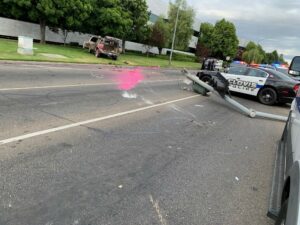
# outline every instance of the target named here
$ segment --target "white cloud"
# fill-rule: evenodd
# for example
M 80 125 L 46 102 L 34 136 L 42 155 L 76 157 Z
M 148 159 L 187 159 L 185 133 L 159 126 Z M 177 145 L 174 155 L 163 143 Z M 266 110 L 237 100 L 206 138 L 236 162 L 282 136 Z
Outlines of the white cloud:
M 191 4 L 197 13 L 197 17 L 202 21 L 213 23 L 218 20 L 224 18 L 235 23 L 239 37 L 245 39 L 256 41 L 261 43 L 264 48 L 269 51 L 276 49 L 290 58 L 295 55 L 300 55 L 300 37 L 298 29 L 300 22 L 300 0 L 267 0 L 263 1 L 259 0 L 229 0 L 225 1 L 219 0 L 188 0 L 189 4 Z

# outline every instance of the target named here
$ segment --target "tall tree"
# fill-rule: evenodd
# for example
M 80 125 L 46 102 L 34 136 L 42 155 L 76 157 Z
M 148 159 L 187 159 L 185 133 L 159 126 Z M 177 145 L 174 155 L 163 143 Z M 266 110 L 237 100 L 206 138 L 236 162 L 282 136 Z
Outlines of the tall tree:
M 9 14 L 14 18 L 21 18 L 29 19 L 34 22 L 38 22 L 40 25 L 40 37 L 41 43 L 45 43 L 45 37 L 46 25 L 54 26 L 63 25 L 72 27 L 76 25 L 77 26 L 80 22 L 86 18 L 91 10 L 90 0 L 3 0 L 4 3 L 9 11 Z
M 113 36 L 118 38 L 122 38 L 132 27 L 133 23 L 128 12 L 124 11 L 120 4 L 120 0 L 91 0 L 92 7 L 93 9 L 89 17 L 83 24 L 81 31 L 104 36 L 108 35 L 109 36 Z
M 161 53 L 163 48 L 167 46 L 169 38 L 169 29 L 168 24 L 164 21 L 163 17 L 159 17 L 152 27 L 151 28 L 151 32 L 149 38 L 149 43 L 151 46 L 155 46 L 158 48 L 159 52 L 160 55 Z
M 252 49 L 248 51 L 246 51 L 243 53 L 243 57 L 242 57 L 244 61 L 250 64 L 251 63 L 259 63 L 257 64 L 261 63 L 264 58 L 264 57 L 260 52 L 258 48 L 253 48 L 255 49 Z
M 196 49 L 196 55 L 202 58 L 203 57 L 207 57 L 211 54 L 212 44 L 212 35 L 214 30 L 214 26 L 212 24 L 208 23 L 202 23 L 200 26 L 200 33 Z
M 266 57 L 265 60 L 267 64 L 271 64 L 275 62 L 275 59 L 273 54 L 271 53 L 266 53 Z
M 247 43 L 245 50 L 246 48 L 246 51 L 249 51 L 253 49 L 257 49 L 257 46 L 255 42 L 251 41 L 249 43 L 248 41 L 248 45 Z
M 82 25 L 83 21 L 90 17 L 89 16 L 92 10 L 92 6 L 89 1 L 90 0 L 72 0 L 70 1 L 64 1 L 64 16 L 58 18 L 58 21 L 57 26 L 62 29 L 62 32 L 64 44 L 66 43 L 67 36 L 69 31 L 78 31 Z
M 120 5 L 125 13 L 128 14 L 129 18 L 131 21 L 132 25 L 130 29 L 125 29 L 123 33 L 122 40 L 122 46 L 123 52 L 125 49 L 125 44 L 126 40 L 130 40 L 139 41 L 143 42 L 146 38 L 148 29 L 147 25 L 148 19 L 149 21 L 148 7 L 146 1 L 147 0 L 120 0 Z
M 263 62 L 265 58 L 265 52 L 262 47 L 262 46 L 251 41 L 247 44 L 246 49 L 246 50 L 243 54 L 242 59 L 246 62 L 250 64 L 251 63 L 258 63 L 258 64 Z
M 224 59 L 228 56 L 232 57 L 231 58 L 235 57 L 235 56 L 237 52 L 239 42 L 236 33 L 236 29 L 233 23 L 230 22 L 223 19 L 217 22 L 216 22 L 212 36 L 212 52 L 214 56 L 220 58 Z
M 179 7 L 179 14 L 177 28 L 175 43 L 175 48 L 182 50 L 186 50 L 188 47 L 194 31 L 193 30 L 193 26 L 195 15 L 193 8 L 189 7 L 187 4 L 186 0 L 176 0 L 175 3 L 170 3 L 169 11 L 168 16 L 170 27 L 171 34 L 172 32 L 173 34 L 176 21 L 177 13 Z
M 279 62 L 282 63 L 286 63 L 284 59 L 284 55 L 282 54 L 280 54 L 279 57 Z
M 279 60 L 279 56 L 277 50 L 274 50 L 271 54 L 273 55 L 275 63 L 276 62 L 280 61 Z

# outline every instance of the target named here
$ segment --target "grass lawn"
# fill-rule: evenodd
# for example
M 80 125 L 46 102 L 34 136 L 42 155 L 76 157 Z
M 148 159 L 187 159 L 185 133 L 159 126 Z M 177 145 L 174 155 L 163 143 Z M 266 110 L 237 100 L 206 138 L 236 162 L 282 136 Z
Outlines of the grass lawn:
M 57 62 L 78 63 L 95 63 L 104 64 L 121 65 L 144 66 L 153 66 L 168 67 L 168 61 L 167 57 L 149 57 L 140 54 L 128 53 L 120 56 L 117 61 L 109 59 L 101 58 L 97 58 L 86 50 L 78 47 L 74 47 L 48 44 L 42 45 L 34 42 L 34 55 L 30 56 L 25 55 L 21 55 L 17 53 L 17 41 L 13 40 L 1 39 L 0 37 L 0 60 L 9 60 L 32 61 Z M 182 67 L 198 69 L 200 67 L 199 63 L 193 62 L 181 61 L 173 61 L 172 62 L 172 67 L 184 68 Z M 67 58 L 56 58 L 40 55 L 45 53 L 48 54 L 58 54 Z

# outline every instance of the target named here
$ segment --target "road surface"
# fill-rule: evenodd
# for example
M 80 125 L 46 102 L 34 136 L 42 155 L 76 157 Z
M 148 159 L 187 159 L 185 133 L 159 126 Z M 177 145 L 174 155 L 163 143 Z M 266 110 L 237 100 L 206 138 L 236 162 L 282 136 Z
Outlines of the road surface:
M 260 119 L 250 119 L 233 110 L 215 96 L 205 97 L 181 89 L 181 76 L 179 71 L 154 69 L 148 70 L 139 70 L 139 82 L 135 88 L 128 92 L 121 91 L 119 78 L 128 73 L 135 73 L 128 69 L 91 66 L 62 66 L 25 64 L 2 64 L 0 71 L 0 224 L 11 225 L 102 225 L 125 224 L 192 225 L 206 224 L 210 225 L 237 224 L 273 224 L 266 216 L 276 145 L 285 123 Z M 288 106 L 280 107 L 269 107 L 261 105 L 254 100 L 235 97 L 239 101 L 252 108 L 282 115 L 288 115 Z

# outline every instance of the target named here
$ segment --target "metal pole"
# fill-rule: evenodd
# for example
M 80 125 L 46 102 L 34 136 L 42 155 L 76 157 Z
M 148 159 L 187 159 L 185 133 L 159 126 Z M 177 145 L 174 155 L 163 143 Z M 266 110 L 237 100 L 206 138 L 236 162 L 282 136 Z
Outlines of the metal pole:
M 169 67 L 171 64 L 173 53 L 175 42 L 177 28 L 178 22 L 178 20 L 180 8 L 181 5 L 183 0 L 179 3 L 176 17 L 174 31 L 172 41 L 172 45 L 170 54 L 169 63 Z
M 263 112 L 257 111 L 253 109 L 250 109 L 241 104 L 233 99 L 226 95 L 225 94 L 224 100 L 250 117 L 253 118 L 257 117 L 264 118 L 281 121 L 286 122 L 288 118 L 285 116 L 277 115 Z M 192 74 L 190 74 L 185 68 L 182 72 L 186 75 L 187 78 L 193 81 L 209 91 L 218 95 L 217 91 L 215 91 L 213 87 L 202 81 L 196 76 Z

